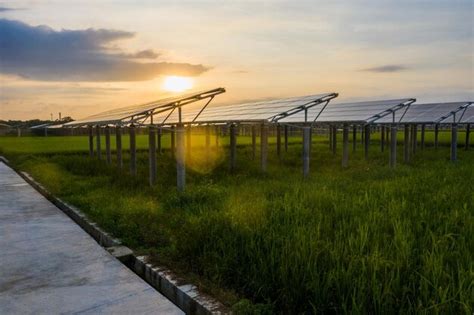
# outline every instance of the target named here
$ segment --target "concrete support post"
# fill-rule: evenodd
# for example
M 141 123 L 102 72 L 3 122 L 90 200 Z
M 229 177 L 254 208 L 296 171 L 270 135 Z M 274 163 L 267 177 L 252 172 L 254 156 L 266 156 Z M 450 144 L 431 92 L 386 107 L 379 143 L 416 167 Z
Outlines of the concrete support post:
M 285 152 L 288 152 L 288 127 L 286 124 L 284 127 L 284 140 Z
M 252 140 L 252 158 L 255 159 L 256 157 L 256 127 L 257 126 L 253 125 L 250 127 L 252 128 L 251 132 Z
M 120 169 L 122 169 L 123 165 L 122 152 L 122 131 L 120 126 L 116 126 L 115 133 L 116 131 L 116 150 L 117 160 L 117 164 Z
M 100 126 L 96 126 L 96 145 L 97 157 L 100 161 L 101 157 L 101 139 Z
M 177 187 L 178 191 L 184 191 L 185 187 L 186 176 L 185 163 L 185 133 L 185 129 L 182 124 L 178 124 L 176 131 L 176 142 L 177 147 L 176 151 L 177 179 Z
M 261 164 L 261 170 L 266 173 L 267 169 L 268 149 L 268 125 L 262 123 L 261 127 L 260 144 L 261 148 L 260 152 Z
M 456 161 L 457 159 L 457 124 L 453 123 L 451 126 L 451 161 Z
M 409 163 L 410 157 L 410 125 L 406 124 L 405 123 L 404 130 L 404 161 L 405 163 Z
M 333 126 L 332 139 L 332 151 L 333 155 L 336 155 L 337 147 L 337 126 Z
M 105 129 L 105 136 L 106 154 L 106 160 L 107 164 L 111 164 L 111 151 L 110 134 L 110 128 L 108 125 Z
M 277 149 L 277 156 L 280 157 L 281 155 L 281 126 L 279 125 L 277 125 L 277 131 L 276 129 L 277 135 L 276 133 Z
M 385 126 L 381 126 L 380 134 L 381 136 L 381 142 L 380 140 L 381 148 L 381 152 L 384 152 L 385 142 Z
M 365 127 L 364 125 L 364 155 L 365 159 L 368 159 L 369 154 L 370 136 L 370 125 L 366 125 Z
M 230 135 L 230 168 L 231 172 L 235 171 L 236 165 L 236 127 L 233 123 L 232 125 L 231 123 L 229 131 Z
M 89 156 L 92 158 L 94 155 L 94 151 L 93 134 L 93 127 L 91 126 L 88 127 L 89 135 Z
M 396 166 L 397 152 L 397 134 L 398 130 L 397 129 L 397 125 L 391 125 L 390 128 L 390 164 L 389 162 L 390 167 L 394 168 Z
M 171 156 L 174 157 L 175 157 L 176 149 L 176 127 L 174 126 L 171 127 L 170 138 L 170 144 Z
M 136 175 L 137 173 L 136 160 L 136 131 L 135 126 L 131 125 L 129 129 L 130 145 L 130 172 L 132 175 Z
M 304 126 L 303 129 L 303 177 L 306 178 L 309 176 L 310 164 L 310 155 L 311 147 L 310 143 L 311 139 L 310 135 L 311 131 L 311 127 L 307 126 Z
M 465 150 L 469 150 L 470 142 L 470 124 L 467 124 L 466 127 L 465 144 Z
M 162 132 L 163 134 L 162 128 L 158 128 L 157 131 L 157 150 L 158 154 L 162 155 Z
M 365 126 L 361 126 L 361 143 L 363 146 L 365 139 Z
M 157 167 L 156 162 L 156 145 L 155 128 L 151 126 L 150 128 L 149 126 L 149 183 L 151 187 L 155 184 L 156 180 Z
M 421 127 L 421 142 L 420 144 L 421 150 L 424 150 L 425 144 L 425 124 L 422 124 Z
M 439 141 L 439 124 L 436 124 L 435 126 L 434 143 L 435 149 L 439 148 L 438 147 Z
M 349 154 L 349 128 L 347 124 L 344 124 L 343 129 L 343 152 L 342 163 L 342 167 L 346 167 L 348 166 Z
M 357 138 L 357 127 L 355 124 L 353 127 L 352 133 L 353 131 L 353 141 L 352 139 L 353 152 L 357 151 L 356 150 Z

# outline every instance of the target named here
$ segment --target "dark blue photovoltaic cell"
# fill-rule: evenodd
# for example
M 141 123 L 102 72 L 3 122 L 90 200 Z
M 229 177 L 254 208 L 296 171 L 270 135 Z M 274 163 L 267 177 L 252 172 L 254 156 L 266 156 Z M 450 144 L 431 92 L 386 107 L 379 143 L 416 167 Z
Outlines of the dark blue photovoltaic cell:
M 307 118 L 307 122 L 326 123 L 342 123 L 346 122 L 363 123 L 368 123 L 382 116 L 389 114 L 391 110 L 397 110 L 414 101 L 414 99 L 397 99 L 395 100 L 385 100 L 345 103 L 329 103 L 323 110 L 323 106 L 314 107 L 308 111 Z M 305 116 L 304 112 L 299 112 L 298 114 L 285 118 L 280 122 L 295 123 L 305 122 Z
M 403 110 L 397 111 L 395 115 L 395 121 L 402 123 L 424 123 L 428 124 L 433 123 L 437 123 L 449 117 L 453 118 L 455 113 L 462 111 L 469 103 L 465 102 L 451 102 L 449 103 L 442 103 L 412 104 L 406 112 Z M 392 117 L 385 117 L 374 121 L 377 123 L 385 123 L 392 122 Z

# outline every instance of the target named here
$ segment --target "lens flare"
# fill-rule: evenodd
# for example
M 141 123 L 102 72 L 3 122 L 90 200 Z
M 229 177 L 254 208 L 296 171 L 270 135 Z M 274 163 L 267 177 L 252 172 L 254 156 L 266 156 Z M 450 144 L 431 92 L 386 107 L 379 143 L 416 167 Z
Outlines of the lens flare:
M 182 92 L 191 89 L 193 86 L 193 81 L 192 79 L 187 77 L 173 76 L 169 76 L 165 78 L 163 85 L 163 89 L 170 92 Z

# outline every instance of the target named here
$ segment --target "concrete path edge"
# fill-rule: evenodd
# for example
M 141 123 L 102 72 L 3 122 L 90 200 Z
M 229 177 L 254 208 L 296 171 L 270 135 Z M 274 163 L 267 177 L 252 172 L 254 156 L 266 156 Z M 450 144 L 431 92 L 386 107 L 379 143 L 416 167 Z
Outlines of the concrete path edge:
M 105 248 L 115 257 L 187 314 L 197 315 L 212 314 L 231 314 L 230 310 L 221 303 L 212 297 L 199 291 L 195 285 L 188 283 L 178 277 L 169 269 L 161 266 L 157 266 L 147 263 L 147 256 L 136 256 L 132 250 L 122 245 L 120 240 L 111 236 L 111 235 L 103 230 L 95 223 L 90 220 L 77 208 L 54 196 L 43 186 L 35 180 L 27 173 L 17 169 L 4 157 L 0 155 L 0 160 L 12 169 L 36 190 L 51 202 L 68 216 L 85 231 L 100 245 Z

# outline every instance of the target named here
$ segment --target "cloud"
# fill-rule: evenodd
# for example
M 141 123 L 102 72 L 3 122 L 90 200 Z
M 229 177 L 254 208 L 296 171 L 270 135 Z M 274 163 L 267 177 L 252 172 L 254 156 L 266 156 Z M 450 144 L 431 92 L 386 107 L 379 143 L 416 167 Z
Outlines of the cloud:
M 0 12 L 10 11 L 19 10 L 14 8 L 3 7 L 0 6 Z
M 361 71 L 377 73 L 391 73 L 403 71 L 404 71 L 410 68 L 403 65 L 382 65 L 384 66 L 371 67 L 373 68 L 362 69 Z
M 179 75 L 196 76 L 210 69 L 200 64 L 165 62 L 142 62 L 136 59 L 155 59 L 160 55 L 149 49 L 130 54 L 119 53 L 110 47 L 111 43 L 121 40 L 132 38 L 135 34 L 126 31 L 103 29 L 67 30 L 56 31 L 47 26 L 38 26 L 34 27 L 19 21 L 0 19 L 0 73 L 18 75 L 22 77 L 34 80 L 57 81 L 136 81 L 149 80 L 161 75 Z

